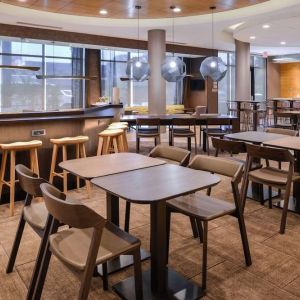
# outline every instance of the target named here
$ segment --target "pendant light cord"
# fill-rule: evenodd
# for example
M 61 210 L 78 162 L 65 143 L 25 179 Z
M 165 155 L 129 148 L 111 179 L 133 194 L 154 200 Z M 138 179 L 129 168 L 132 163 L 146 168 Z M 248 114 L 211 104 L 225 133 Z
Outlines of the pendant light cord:
M 212 46 L 212 56 L 214 56 L 214 10 L 217 8 L 214 6 L 212 6 L 210 7 L 211 11 L 211 19 L 212 23 L 211 30 L 211 36 L 212 40 L 211 38 Z
M 139 3 L 138 1 L 138 5 L 135 6 L 135 7 L 138 11 L 138 20 L 137 24 L 138 22 L 137 35 L 138 39 L 137 39 L 138 41 L 137 42 L 138 58 L 139 59 L 140 54 L 139 56 L 140 50 L 139 52 L 140 48 L 140 13 L 141 5 L 140 7 Z

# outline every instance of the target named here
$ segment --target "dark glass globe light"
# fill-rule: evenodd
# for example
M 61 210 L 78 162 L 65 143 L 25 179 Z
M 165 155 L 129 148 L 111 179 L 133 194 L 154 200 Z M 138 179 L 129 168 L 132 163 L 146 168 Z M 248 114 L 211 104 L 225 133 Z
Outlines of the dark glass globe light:
M 164 79 L 169 82 L 175 82 L 181 80 L 186 74 L 186 66 L 185 64 L 180 58 L 172 56 L 173 57 L 166 57 L 161 67 L 161 74 Z
M 225 76 L 227 71 L 227 67 L 226 66 L 220 57 L 206 57 L 201 64 L 200 68 L 200 72 L 203 77 L 203 78 L 207 79 L 209 77 L 214 81 L 218 81 L 222 80 Z
M 150 76 L 150 66 L 147 61 L 143 58 L 133 57 L 135 58 L 133 58 L 127 62 L 126 73 L 130 80 L 138 81 L 141 82 L 147 80 Z

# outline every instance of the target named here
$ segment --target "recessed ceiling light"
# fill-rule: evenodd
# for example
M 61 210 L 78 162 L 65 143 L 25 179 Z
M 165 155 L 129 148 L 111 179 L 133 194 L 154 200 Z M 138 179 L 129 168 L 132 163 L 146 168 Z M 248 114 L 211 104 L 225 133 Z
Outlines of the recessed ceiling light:
M 282 45 L 286 45 L 286 42 L 285 41 L 281 41 L 280 44 Z
M 264 29 L 269 29 L 270 27 L 270 25 L 269 24 L 265 24 L 261 27 Z
M 250 38 L 249 36 L 250 40 L 255 40 L 256 38 L 256 36 L 250 36 Z
M 102 9 L 98 12 L 102 15 L 107 15 L 108 13 L 108 11 L 106 9 Z
M 27 2 L 27 0 L 18 0 L 18 2 L 22 2 L 23 3 Z
M 177 13 L 181 12 L 181 8 L 177 7 L 174 7 L 173 10 L 176 14 Z

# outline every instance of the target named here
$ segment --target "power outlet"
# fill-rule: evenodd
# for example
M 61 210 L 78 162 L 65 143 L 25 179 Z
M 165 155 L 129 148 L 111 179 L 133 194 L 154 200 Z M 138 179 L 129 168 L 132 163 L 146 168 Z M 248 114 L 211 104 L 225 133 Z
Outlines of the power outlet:
M 37 130 L 32 130 L 32 134 L 33 138 L 35 136 L 42 136 L 46 135 L 46 130 L 44 129 L 39 129 Z

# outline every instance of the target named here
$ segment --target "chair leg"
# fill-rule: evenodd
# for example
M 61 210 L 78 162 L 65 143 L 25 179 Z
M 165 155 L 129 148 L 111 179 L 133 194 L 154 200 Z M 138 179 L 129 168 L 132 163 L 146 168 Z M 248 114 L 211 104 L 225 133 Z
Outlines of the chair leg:
M 68 188 L 68 184 L 67 171 L 63 170 L 63 191 L 66 195 Z M 67 146 L 65 145 L 62 146 L 63 156 L 63 161 L 66 161 L 67 159 Z
M 51 162 L 50 175 L 49 181 L 52 185 L 53 182 L 55 169 L 57 157 L 58 147 L 55 143 L 53 146 L 52 158 Z
M 102 264 L 102 270 L 103 274 L 102 276 L 103 286 L 103 290 L 107 291 L 108 289 L 108 279 L 107 266 L 107 262 L 106 262 Z
M 15 262 L 17 255 L 19 247 L 23 233 L 25 225 L 26 222 L 24 218 L 24 214 L 22 213 L 20 218 L 18 227 L 13 245 L 9 259 L 9 261 L 6 270 L 6 274 L 11 273 L 14 267 Z M 29 197 L 28 194 L 27 197 Z
M 75 145 L 76 155 L 76 159 L 79 159 L 80 157 L 80 145 L 78 144 Z M 76 176 L 76 186 L 78 190 L 80 187 L 80 180 L 79 176 Z
M 202 224 L 200 220 L 196 218 L 197 229 L 198 231 L 198 236 L 201 244 L 202 242 L 203 244 L 203 228 Z
M 280 228 L 280 233 L 282 234 L 286 233 L 285 232 L 286 223 L 288 210 L 289 198 L 289 189 L 286 189 L 284 199 L 284 203 L 282 211 L 281 223 Z
M 136 139 L 136 153 L 139 153 L 140 149 L 140 139 L 138 136 Z
M 11 150 L 10 155 L 10 160 L 11 158 L 10 165 L 10 216 L 13 216 L 14 214 L 14 209 L 15 191 L 15 168 L 16 152 L 13 150 Z
M 270 185 L 268 188 L 268 199 L 269 207 L 271 210 L 273 206 L 272 201 L 272 188 Z
M 7 152 L 5 149 L 2 154 L 1 168 L 0 175 L 0 198 L 2 195 L 2 191 L 4 183 L 5 172 L 7 159 Z
M 198 147 L 197 143 L 196 132 L 194 137 L 195 145 L 195 152 L 196 156 L 198 152 L 197 146 Z
M 157 138 L 156 136 L 154 139 L 154 143 L 156 147 L 158 143 Z
M 191 151 L 191 138 L 189 137 L 187 138 L 188 142 L 188 150 Z
M 239 225 L 240 233 L 242 241 L 244 254 L 245 258 L 246 265 L 249 266 L 252 264 L 251 256 L 249 246 L 247 234 L 245 225 L 243 213 L 240 212 L 238 208 L 237 211 L 237 216 Z
M 209 222 L 205 221 L 203 223 L 203 247 L 202 264 L 202 289 L 205 293 L 206 288 L 207 276 L 207 246 L 208 240 L 207 242 L 208 228 L 208 223 Z
M 39 167 L 38 155 L 37 148 L 35 148 L 34 151 L 35 165 L 34 164 L 35 169 L 35 173 L 39 176 L 40 176 Z
M 197 225 L 196 222 L 196 218 L 192 217 L 189 217 L 192 230 L 193 234 L 194 239 L 195 238 L 196 238 L 200 237 L 198 235 Z
M 171 213 L 172 213 L 171 209 L 167 207 L 166 212 L 166 260 L 168 265 L 169 253 L 170 236 L 171 222 Z
M 131 203 L 128 201 L 126 201 L 125 215 L 125 219 L 124 230 L 125 232 L 129 232 L 130 216 L 131 207 Z
M 133 254 L 134 266 L 135 287 L 135 293 L 136 299 L 141 300 L 143 299 L 143 283 L 142 276 L 141 259 L 140 248 L 139 248 L 135 250 Z
M 104 145 L 103 138 L 99 136 L 97 152 L 97 156 L 101 155 L 102 154 L 102 150 Z

